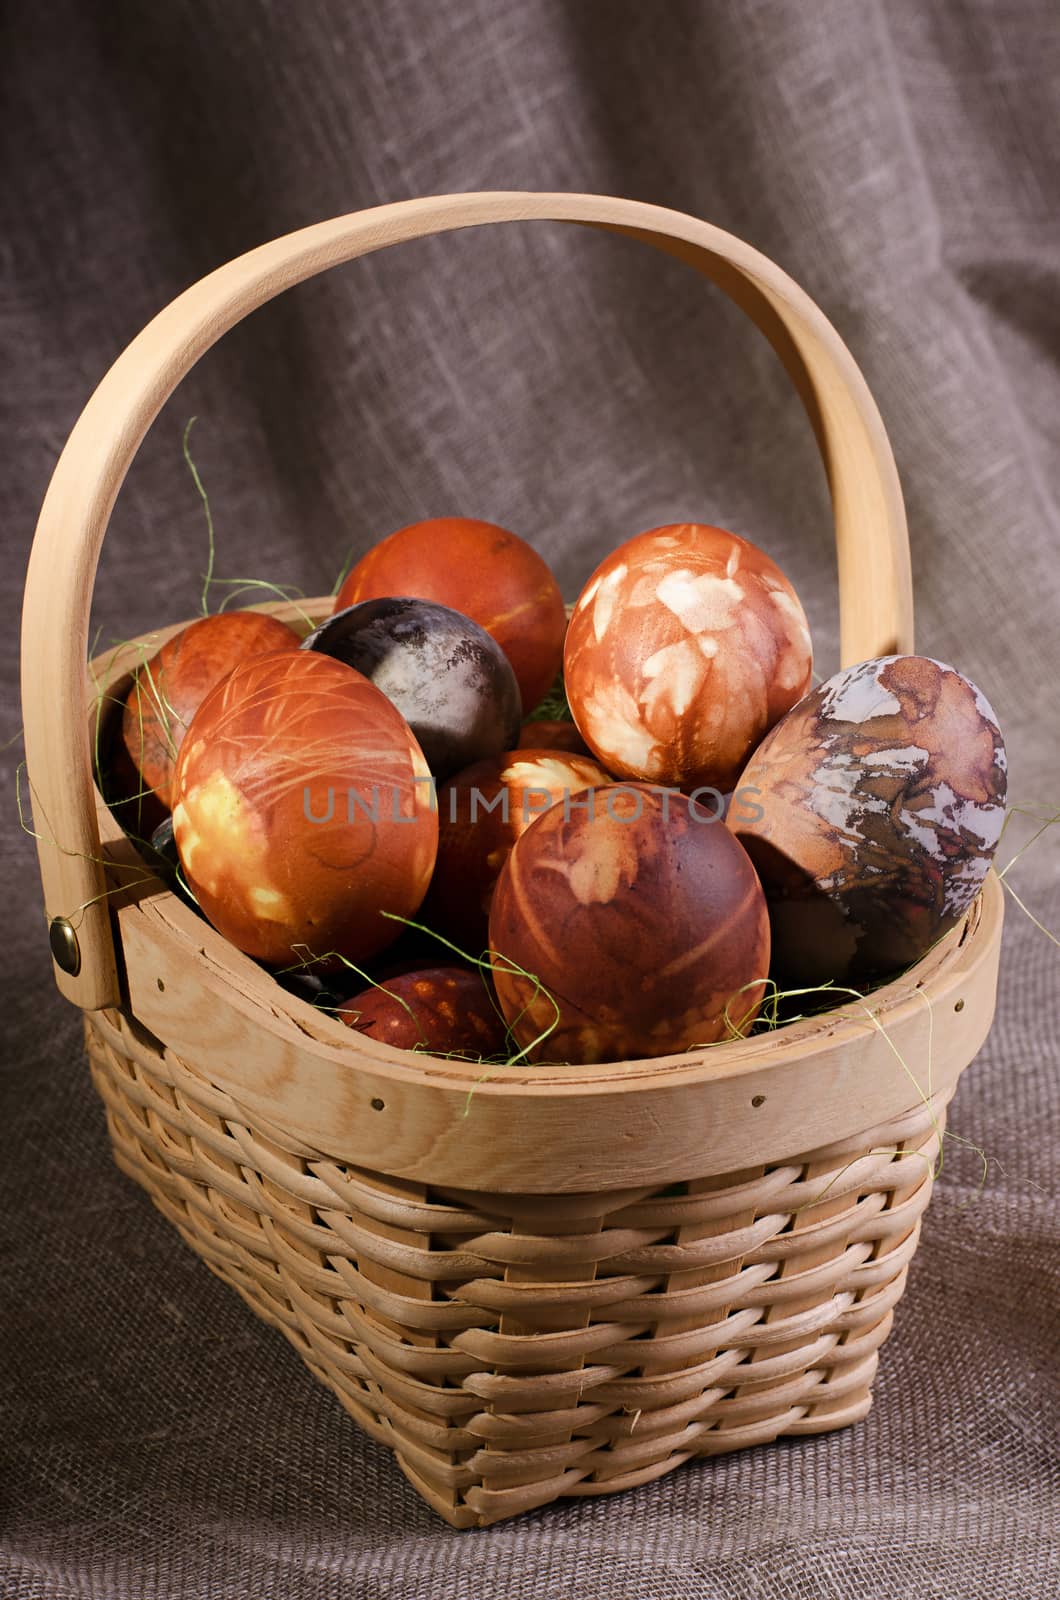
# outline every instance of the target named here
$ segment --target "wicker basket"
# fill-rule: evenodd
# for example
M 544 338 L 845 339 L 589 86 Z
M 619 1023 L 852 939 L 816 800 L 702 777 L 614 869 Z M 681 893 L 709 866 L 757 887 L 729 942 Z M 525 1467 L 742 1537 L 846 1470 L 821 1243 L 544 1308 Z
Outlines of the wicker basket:
M 137 858 L 92 785 L 84 668 L 92 578 L 113 500 L 147 426 L 193 362 L 236 321 L 293 282 L 389 244 L 459 227 L 539 217 L 629 234 L 685 260 L 736 299 L 772 340 L 810 412 L 829 476 L 837 526 L 844 662 L 913 646 L 908 554 L 900 490 L 879 416 L 853 360 L 821 312 L 776 266 L 741 242 L 689 216 L 607 197 L 516 193 L 454 196 L 408 202 L 324 223 L 266 245 L 213 273 L 164 310 L 118 360 L 86 407 L 58 464 L 41 516 L 27 579 L 23 649 L 27 762 L 58 988 L 84 1010 L 88 1049 L 120 1167 L 138 1180 L 206 1263 L 287 1336 L 356 1420 L 387 1445 L 421 1494 L 455 1527 L 482 1526 L 566 1495 L 609 1494 L 653 1479 L 692 1457 L 845 1426 L 866 1415 L 874 1371 L 917 1241 L 947 1102 L 992 1021 L 1002 911 L 995 877 L 964 921 L 915 968 L 862 1004 L 710 1051 L 606 1066 L 500 1069 L 484 1080 L 468 1065 L 395 1051 L 355 1034 L 288 994 L 154 881 L 114 893 Z M 143 654 L 133 645 L 95 664 L 96 675 L 117 690 Z

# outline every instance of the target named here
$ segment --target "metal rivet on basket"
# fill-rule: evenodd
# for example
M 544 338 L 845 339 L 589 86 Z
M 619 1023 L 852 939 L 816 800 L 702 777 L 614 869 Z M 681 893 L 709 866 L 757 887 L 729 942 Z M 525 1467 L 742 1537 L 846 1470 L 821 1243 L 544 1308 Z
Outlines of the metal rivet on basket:
M 63 972 L 75 977 L 81 969 L 81 954 L 77 936 L 69 920 L 60 915 L 51 920 L 49 928 L 49 941 L 51 952 L 56 963 Z
M 370 1103 L 372 1108 L 373 1109 L 378 1111 L 384 1109 L 386 1103 L 380 1098 L 377 1097 L 372 1099 Z

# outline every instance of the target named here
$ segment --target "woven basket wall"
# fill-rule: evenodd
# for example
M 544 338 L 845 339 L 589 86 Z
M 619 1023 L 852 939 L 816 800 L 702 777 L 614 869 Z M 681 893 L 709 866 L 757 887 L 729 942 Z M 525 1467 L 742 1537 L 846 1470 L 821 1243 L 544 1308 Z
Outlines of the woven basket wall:
M 866 1414 L 880 1346 L 888 1335 L 930 1194 L 944 1116 L 943 1097 L 881 1128 L 779 1164 L 687 1184 L 551 1198 L 440 1191 L 344 1164 L 252 1122 L 231 1099 L 115 1011 L 86 1016 L 86 1041 L 119 1166 L 136 1180 L 209 1266 L 284 1334 L 362 1426 L 388 1446 L 415 1487 L 456 1527 L 483 1525 L 565 1495 L 599 1494 L 645 1483 L 691 1458 L 848 1425 Z

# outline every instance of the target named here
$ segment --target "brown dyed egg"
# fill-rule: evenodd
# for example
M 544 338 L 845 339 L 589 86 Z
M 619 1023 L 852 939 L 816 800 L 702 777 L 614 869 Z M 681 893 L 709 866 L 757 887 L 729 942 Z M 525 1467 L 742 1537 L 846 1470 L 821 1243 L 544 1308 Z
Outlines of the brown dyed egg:
M 385 696 L 354 669 L 315 652 L 287 651 L 253 657 L 228 675 L 204 701 L 193 718 L 177 760 L 173 820 L 177 846 L 186 877 L 208 920 L 237 947 L 269 965 L 286 967 L 302 958 L 319 957 L 324 971 L 339 964 L 334 953 L 358 962 L 395 941 L 403 925 L 382 913 L 413 917 L 427 889 L 436 854 L 437 822 L 426 761 L 406 722 Z
M 980 690 L 951 667 L 919 656 L 890 656 L 849 667 L 814 690 L 779 723 L 755 753 L 740 779 L 729 821 L 757 867 L 769 900 L 776 970 L 784 982 L 857 981 L 916 962 L 934 941 L 958 922 L 982 886 L 1002 830 L 1006 789 L 1006 754 L 994 713 Z
M 552 684 L 560 665 L 566 621 L 563 599 L 549 567 L 533 548 L 518 536 L 494 524 L 469 518 L 451 517 L 421 521 L 398 530 L 377 544 L 353 567 L 338 592 L 336 612 L 363 600 L 405 596 L 435 601 L 464 614 L 485 629 L 503 649 L 515 672 L 525 712 L 533 710 Z
M 348 1026 L 395 1048 L 416 1049 L 438 1055 L 470 1056 L 475 1059 L 504 1054 L 507 1030 L 480 971 L 437 965 L 400 974 L 363 990 L 343 1003 L 337 1014 Z
M 609 776 L 592 759 L 552 749 L 517 749 L 472 765 L 438 789 L 439 836 L 437 861 L 430 891 L 422 909 L 425 920 L 472 956 L 484 949 L 488 932 L 489 907 L 496 879 L 516 838 L 550 805 L 568 803 L 584 789 L 610 784 Z
M 573 721 L 540 720 L 524 722 L 517 742 L 519 748 L 561 750 L 588 757 L 590 752 Z
M 231 670 L 251 655 L 299 646 L 299 637 L 293 630 L 274 617 L 253 610 L 216 613 L 197 620 L 169 639 L 152 659 L 139 669 L 125 704 L 122 722 L 123 744 L 144 781 L 168 809 L 173 805 L 172 782 L 176 757 L 192 717 L 211 689 Z
M 631 782 L 592 792 L 595 815 L 556 806 L 543 814 L 517 840 L 498 879 L 491 906 L 489 934 L 495 986 L 500 1005 L 519 1046 L 529 1046 L 556 1022 L 555 1029 L 532 1052 L 534 1058 L 582 1063 L 657 1056 L 706 1044 L 749 1028 L 763 997 L 769 962 L 769 927 L 763 892 L 746 853 L 724 825 L 686 796 Z
M 811 680 L 812 650 L 805 614 L 791 584 L 771 559 L 749 542 L 718 527 L 677 523 L 640 534 L 617 549 L 596 569 L 575 605 L 566 638 L 563 675 L 572 715 L 589 748 L 612 774 L 693 789 L 704 784 L 728 790 L 765 732 L 804 694 Z

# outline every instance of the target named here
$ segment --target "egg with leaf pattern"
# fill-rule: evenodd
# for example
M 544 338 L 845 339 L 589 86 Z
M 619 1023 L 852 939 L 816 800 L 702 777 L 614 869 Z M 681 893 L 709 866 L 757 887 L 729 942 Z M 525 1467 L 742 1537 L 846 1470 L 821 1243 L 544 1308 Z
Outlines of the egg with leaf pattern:
M 792 585 L 772 560 L 747 540 L 718 527 L 688 523 L 656 527 L 629 540 L 600 563 L 574 606 L 564 646 L 564 682 L 572 716 L 591 751 L 613 775 L 674 785 L 689 790 L 704 784 L 728 791 L 761 736 L 804 694 L 811 680 L 812 651 L 806 617 Z
M 438 828 L 428 767 L 410 727 L 384 694 L 353 668 L 314 652 L 293 650 L 252 657 L 228 675 L 205 699 L 193 718 L 180 750 L 175 773 L 174 835 L 185 876 L 207 919 L 238 948 L 270 966 L 284 968 L 314 957 L 323 969 L 366 958 L 392 943 L 423 900 L 435 861 Z
M 747 1032 L 764 997 L 769 961 L 769 927 L 763 892 L 746 853 L 713 809 L 699 808 L 691 798 L 641 783 L 621 783 L 573 797 L 571 805 L 547 809 L 516 841 L 497 880 L 490 909 L 489 936 L 495 991 L 516 1041 L 536 1059 L 585 1063 L 665 1055 Z

